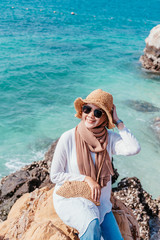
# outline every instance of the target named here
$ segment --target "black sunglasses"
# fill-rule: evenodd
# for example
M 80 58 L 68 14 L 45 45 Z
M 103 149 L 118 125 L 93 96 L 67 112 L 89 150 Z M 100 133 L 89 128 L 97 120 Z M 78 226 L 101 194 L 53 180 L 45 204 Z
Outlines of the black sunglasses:
M 89 114 L 91 112 L 92 108 L 90 106 L 86 105 L 85 104 L 82 108 L 82 110 L 85 114 Z M 101 118 L 102 114 L 103 114 L 102 110 L 96 109 L 94 111 L 94 116 L 97 118 Z

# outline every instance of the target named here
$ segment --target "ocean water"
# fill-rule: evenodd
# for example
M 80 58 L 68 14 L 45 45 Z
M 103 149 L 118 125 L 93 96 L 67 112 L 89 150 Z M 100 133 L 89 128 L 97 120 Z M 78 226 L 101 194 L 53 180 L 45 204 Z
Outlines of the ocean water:
M 114 157 L 114 163 L 120 174 L 119 178 L 137 176 L 141 181 L 145 189 L 156 198 L 160 195 L 159 185 L 160 167 L 160 143 L 151 126 L 154 118 L 160 116 L 160 112 L 158 109 L 152 112 L 135 110 L 133 103 L 145 101 L 160 109 L 160 76 L 148 73 L 142 69 L 139 60 L 145 46 L 145 39 L 153 27 L 159 24 L 160 0 L 135 0 L 128 1 L 120 0 L 100 1 L 92 0 L 85 1 L 81 0 L 57 0 L 53 1 L 49 0 L 1 0 L 0 5 L 0 177 L 7 175 L 25 165 L 37 160 L 43 159 L 44 154 L 52 142 L 58 138 L 63 132 L 77 125 L 79 120 L 74 117 L 75 112 L 73 102 L 78 97 L 85 98 L 92 90 L 100 88 L 113 94 L 114 102 L 117 107 L 118 116 L 134 134 L 140 142 L 142 150 L 138 155 L 130 157 Z

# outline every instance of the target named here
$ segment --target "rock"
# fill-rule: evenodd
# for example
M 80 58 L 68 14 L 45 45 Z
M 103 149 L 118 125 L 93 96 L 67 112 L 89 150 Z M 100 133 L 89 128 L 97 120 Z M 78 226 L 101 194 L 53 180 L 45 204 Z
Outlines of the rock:
M 140 181 L 135 177 L 131 178 L 125 178 L 121 180 L 118 184 L 117 188 L 114 188 L 113 191 L 115 197 L 122 201 L 125 205 L 131 209 L 132 209 L 134 215 L 135 215 L 140 227 L 140 234 L 141 240 L 148 240 L 150 237 L 150 221 L 152 220 L 159 219 L 158 217 L 160 213 L 160 200 L 153 200 L 151 195 L 146 192 L 142 187 Z M 158 237 L 160 238 L 160 234 Z M 153 230 L 153 225 L 152 228 Z
M 12 174 L 8 176 L 1 179 L 0 186 L 0 219 L 5 220 L 12 206 L 18 198 L 22 196 L 25 193 L 31 192 L 35 190 L 37 188 L 41 188 L 45 186 L 52 187 L 54 185 L 50 182 L 50 178 L 49 173 L 52 159 L 55 147 L 57 143 L 57 141 L 51 145 L 51 146 L 48 151 L 45 155 L 44 160 L 36 162 L 33 163 Z
M 140 61 L 145 69 L 150 70 L 150 71 L 160 73 L 160 25 L 155 26 L 150 32 L 149 36 L 145 39 L 146 45 L 145 49 L 144 50 L 144 56 L 143 54 L 140 58 Z
M 46 187 L 41 189 L 36 189 L 34 192 L 25 194 L 19 199 L 17 201 L 13 206 L 10 212 L 6 221 L 0 223 L 0 239 L 24 240 L 28 239 L 33 240 L 38 240 L 36 239 L 43 240 L 70 240 L 68 239 L 78 240 L 78 231 L 65 225 L 57 215 L 54 209 L 53 204 L 52 196 L 53 190 Z M 130 209 L 124 206 L 124 204 L 120 201 L 115 199 L 115 197 L 112 197 L 114 209 L 114 214 L 117 212 L 118 215 L 121 210 L 120 219 L 122 226 L 122 213 L 128 215 L 134 221 L 129 222 L 128 220 L 124 223 L 129 226 L 129 232 L 130 230 L 130 226 L 136 229 L 131 228 L 133 232 L 138 231 L 138 224 L 135 219 Z M 139 240 L 137 236 L 137 238 L 129 238 L 132 239 Z M 124 231 L 124 236 L 126 233 Z M 134 224 L 130 223 L 133 222 Z
M 77 231 L 67 226 L 60 220 L 55 211 L 53 205 L 52 195 L 53 189 L 49 190 L 49 188 L 45 187 L 41 189 L 37 189 L 31 193 L 26 193 L 19 199 L 16 202 L 13 206 L 8 216 L 7 220 L 0 224 L 0 237 L 6 239 L 19 240 L 17 239 L 24 240 L 28 239 L 33 240 L 65 240 L 74 239 L 74 240 L 78 239 L 77 234 L 76 236 Z
M 151 126 L 153 129 L 159 140 L 160 140 L 160 117 L 156 117 L 153 121 L 152 125 Z
M 136 110 L 136 111 L 145 112 L 155 112 L 160 111 L 160 108 L 159 108 L 148 102 L 139 100 L 127 100 L 126 104 L 130 107 Z
M 33 192 L 24 194 L 21 198 L 19 198 L 13 206 L 10 212 L 6 221 L 0 223 L 0 239 L 10 239 L 15 240 L 22 239 L 20 240 L 29 239 L 33 240 L 42 239 L 48 240 L 69 239 L 78 239 L 76 230 L 68 227 L 62 222 L 56 214 L 53 207 L 52 192 L 54 190 L 47 187 L 42 188 L 34 190 Z M 158 214 L 160 214 L 160 200 L 153 200 L 151 196 L 146 192 L 143 189 L 139 180 L 135 178 L 127 178 L 123 179 L 119 182 L 118 187 L 113 189 L 112 203 L 115 216 L 121 216 L 125 213 L 126 217 L 128 215 L 131 222 L 129 225 L 132 236 L 135 236 L 138 231 L 137 229 L 137 221 L 140 228 L 140 234 L 141 240 L 146 240 L 150 239 L 150 232 L 152 234 L 151 239 L 159 239 L 160 235 L 160 226 L 159 221 Z M 139 239 L 138 235 L 137 237 L 130 239 Z M 136 223 L 135 217 L 137 219 Z M 125 223 L 125 227 L 127 226 Z
M 160 218 L 156 217 L 158 218 L 155 218 L 151 219 L 150 224 L 150 230 L 151 236 L 150 240 L 159 240 L 160 238 Z

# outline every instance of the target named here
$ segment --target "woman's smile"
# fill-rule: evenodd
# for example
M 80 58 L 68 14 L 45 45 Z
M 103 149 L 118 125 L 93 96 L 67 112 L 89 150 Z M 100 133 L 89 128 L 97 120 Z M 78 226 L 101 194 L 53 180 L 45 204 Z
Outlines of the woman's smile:
M 88 123 L 93 123 L 97 121 L 88 117 L 86 117 L 86 119 Z

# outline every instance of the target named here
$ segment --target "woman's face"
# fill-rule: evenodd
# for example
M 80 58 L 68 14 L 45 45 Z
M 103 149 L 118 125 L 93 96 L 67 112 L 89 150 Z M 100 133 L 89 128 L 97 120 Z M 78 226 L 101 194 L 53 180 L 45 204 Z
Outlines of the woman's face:
M 101 110 L 99 107 L 93 104 L 85 104 L 86 107 L 86 105 L 90 107 L 91 107 L 91 111 L 88 114 L 82 111 L 82 121 L 84 121 L 86 127 L 89 128 L 93 128 L 97 127 L 102 124 L 105 120 L 107 120 L 106 114 L 103 111 L 102 109 L 102 111 L 103 113 L 101 117 L 99 118 L 95 117 L 94 114 L 94 110 L 99 109 L 97 110 Z

